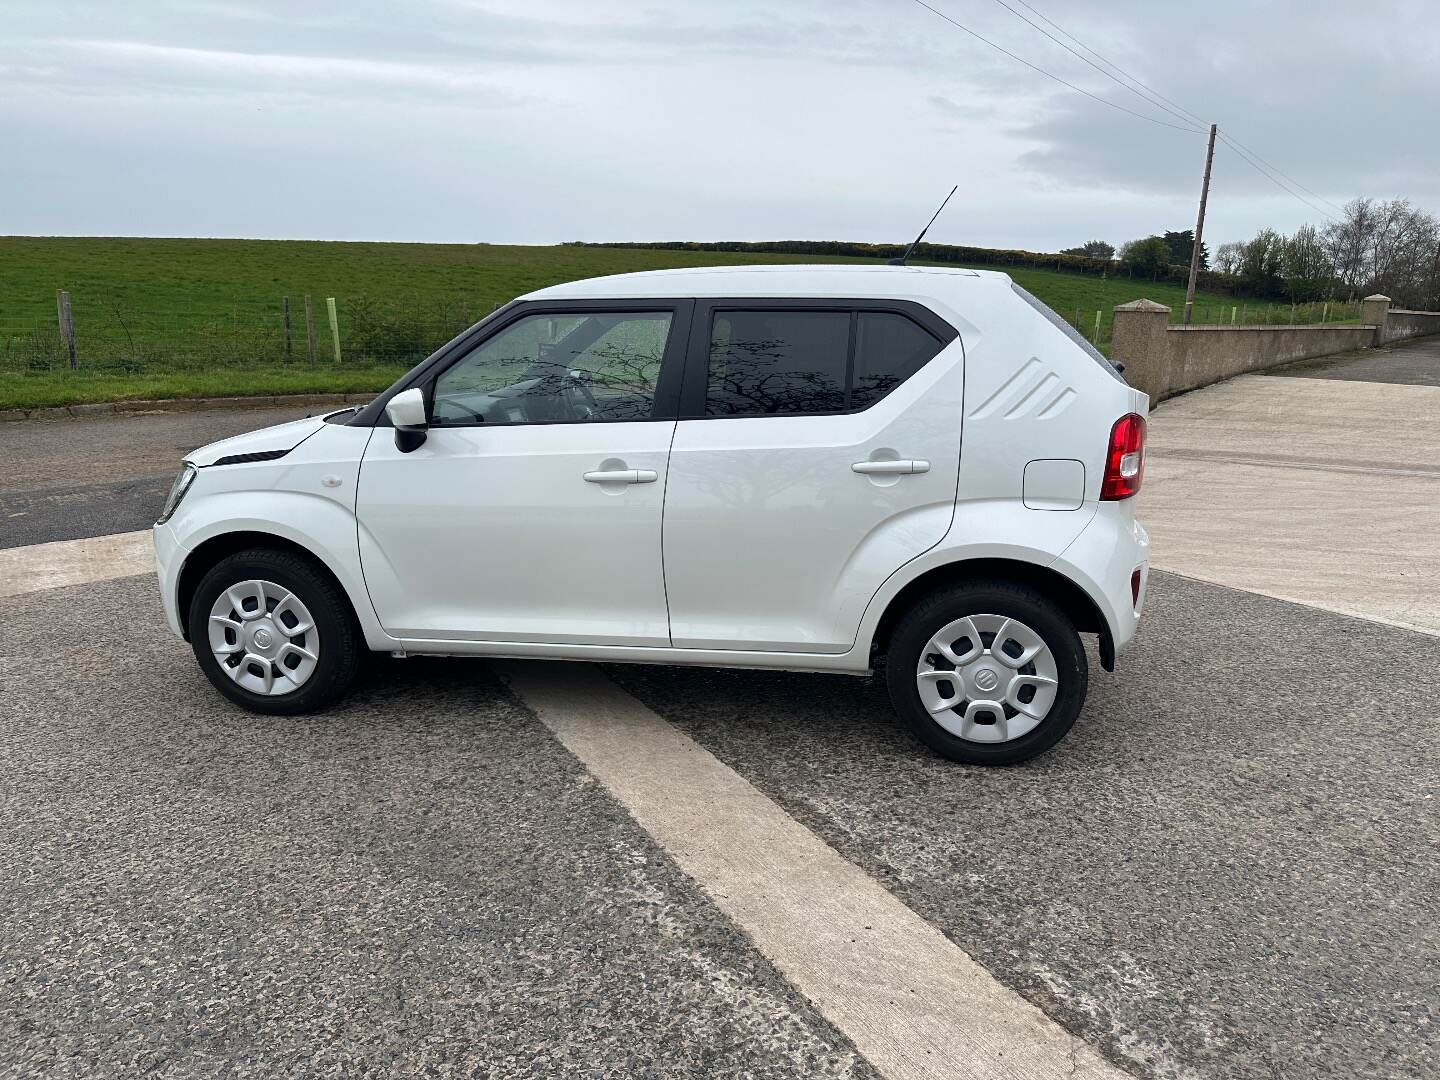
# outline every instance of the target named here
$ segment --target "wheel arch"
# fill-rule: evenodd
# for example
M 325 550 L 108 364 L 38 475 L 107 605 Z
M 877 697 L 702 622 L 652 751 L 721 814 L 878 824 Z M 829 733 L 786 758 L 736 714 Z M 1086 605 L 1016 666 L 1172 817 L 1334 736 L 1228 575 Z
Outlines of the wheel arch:
M 888 602 L 877 623 L 871 639 L 871 654 L 882 654 L 887 651 L 891 634 L 901 617 L 924 595 L 975 580 L 997 578 L 1028 586 L 1054 599 L 1079 632 L 1098 634 L 1101 663 L 1105 670 L 1114 671 L 1115 649 L 1111 629 L 1099 606 L 1083 587 L 1064 574 L 1050 567 L 1017 559 L 1000 557 L 982 557 L 941 564 L 926 570 L 904 585 Z
M 253 530 L 238 530 L 218 534 L 203 541 L 186 556 L 176 586 L 177 607 L 182 634 L 186 641 L 190 640 L 188 614 L 196 589 L 206 573 L 223 559 L 239 552 L 256 548 L 268 548 L 293 554 L 306 560 L 331 579 L 345 598 L 358 627 L 361 622 L 355 603 L 338 574 L 318 553 L 293 540 L 276 534 Z

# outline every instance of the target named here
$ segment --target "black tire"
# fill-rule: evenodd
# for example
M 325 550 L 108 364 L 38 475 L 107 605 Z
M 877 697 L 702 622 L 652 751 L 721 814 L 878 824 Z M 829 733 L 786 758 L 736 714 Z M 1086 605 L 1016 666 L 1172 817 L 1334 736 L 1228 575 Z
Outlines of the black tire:
M 921 599 L 901 617 L 890 640 L 886 661 L 886 679 L 893 706 L 918 738 L 937 753 L 951 760 L 975 765 L 1007 765 L 1029 760 L 1055 745 L 1072 727 L 1086 698 L 1089 663 L 1074 625 L 1057 605 L 1035 590 L 1010 581 L 985 579 L 950 588 Z M 986 743 L 964 739 L 942 727 L 926 708 L 917 689 L 916 672 L 930 639 L 948 624 L 970 615 L 995 614 L 1022 622 L 1042 638 L 1055 658 L 1059 686 L 1049 712 L 1031 731 L 1009 742 Z
M 223 558 L 204 575 L 194 593 L 188 613 L 189 638 L 198 663 L 211 682 L 223 695 L 251 712 L 275 715 L 297 715 L 321 710 L 341 698 L 356 677 L 364 647 L 363 638 L 347 596 L 328 571 L 302 555 L 273 548 L 253 548 Z M 224 671 L 209 645 L 209 623 L 212 606 L 226 588 L 248 580 L 270 581 L 294 593 L 310 612 L 321 644 L 314 670 L 300 687 L 283 694 L 265 695 L 241 687 Z

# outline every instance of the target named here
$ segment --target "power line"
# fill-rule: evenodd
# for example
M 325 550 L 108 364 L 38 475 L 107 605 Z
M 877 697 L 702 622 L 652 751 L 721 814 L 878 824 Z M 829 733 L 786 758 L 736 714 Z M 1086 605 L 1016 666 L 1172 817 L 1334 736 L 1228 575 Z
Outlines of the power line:
M 1004 0 L 995 1 L 1037 31 L 1147 103 L 1184 122 L 1183 126 L 1140 113 L 1098 96 L 1030 62 L 947 15 L 923 0 L 913 1 L 943 20 L 1010 58 L 1078 93 L 1130 115 L 1164 127 L 1196 134 L 1206 133 L 1188 124 L 1192 123 L 1205 124 L 1197 115 L 1153 89 L 1055 23 L 1025 0 L 1014 0 L 1135 86 L 1129 85 L 1023 15 Z M 1221 131 L 1218 136 L 1248 165 L 1278 187 L 1327 220 L 1336 220 L 1330 213 L 1302 195 L 1302 191 L 1343 215 L 1345 211 L 1271 164 L 1240 142 Z M 1149 97 L 1134 87 L 1138 87 L 1154 97 Z
M 1308 207 L 1330 220 L 1334 220 L 1332 216 L 1322 208 L 1316 206 L 1291 188 L 1296 188 L 1343 215 L 1345 211 L 1334 203 L 1310 189 L 1263 158 L 1244 144 L 1222 132 L 1219 137 L 1248 164 L 1285 191 L 1298 199 Z M 1198 116 L 1146 84 L 1112 61 L 1105 57 L 1051 20 L 1025 0 L 1015 1 L 1086 51 L 1113 69 L 1128 80 L 1185 115 L 1180 118 L 1193 120 L 1197 123 L 1205 123 Z M 996 1 L 1031 25 L 1035 25 L 1015 11 L 1003 0 Z M 1035 28 L 1071 51 L 1075 51 L 1036 25 Z M 1180 115 L 1172 110 L 1165 109 L 1172 115 Z M 1131 89 L 1144 100 L 1149 99 Z
M 1188 119 L 1203 126 L 1206 122 L 1198 116 L 1141 81 L 1061 27 L 1024 0 L 1015 0 L 1025 8 L 1087 52 L 1122 75 L 1128 80 L 1158 99 L 1174 107 Z
M 1151 98 L 1090 59 L 1062 40 L 1025 16 L 1004 0 L 995 0 L 998 4 L 1050 40 L 1081 60 L 1095 70 L 1152 107 L 1157 108 L 1188 125 L 1199 122 L 1166 104 Z
M 924 0 L 913 1 L 943 20 L 1025 66 L 1091 99 L 1137 118 L 1165 127 L 1194 134 L 1204 134 L 1200 130 L 1189 126 L 1182 126 L 1137 112 L 1092 93 L 1020 57 L 935 8 Z
M 1252 157 L 1236 143 L 1225 136 L 1222 131 L 1219 136 L 1240 158 L 1282 190 L 1289 194 L 1326 219 L 1332 222 L 1336 220 L 1329 212 L 1311 202 L 1294 190 L 1289 187 L 1259 163 L 1258 159 Z
M 1342 214 L 1346 212 L 1343 207 L 1339 206 L 1303 185 L 1260 156 L 1260 155 L 1238 140 L 1228 136 L 1225 141 L 1231 145 L 1232 149 L 1243 150 L 1254 156 L 1256 160 L 1260 162 L 1293 185 L 1303 191 Z

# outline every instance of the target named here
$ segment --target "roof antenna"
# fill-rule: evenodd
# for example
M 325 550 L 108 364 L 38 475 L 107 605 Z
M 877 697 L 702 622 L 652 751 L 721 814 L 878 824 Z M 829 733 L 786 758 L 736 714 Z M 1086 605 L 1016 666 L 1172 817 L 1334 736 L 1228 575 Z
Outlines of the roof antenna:
M 901 257 L 889 260 L 888 265 L 897 266 L 905 266 L 908 259 L 943 210 L 950 199 L 958 188 L 957 183 L 946 197 L 928 223 L 906 250 Z

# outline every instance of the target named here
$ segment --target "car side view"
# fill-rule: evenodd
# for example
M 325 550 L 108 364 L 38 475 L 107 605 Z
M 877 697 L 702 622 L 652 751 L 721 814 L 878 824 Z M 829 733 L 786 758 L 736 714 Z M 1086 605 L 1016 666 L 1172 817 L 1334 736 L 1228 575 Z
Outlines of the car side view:
M 760 266 L 648 272 L 574 282 L 521 296 L 456 337 L 366 406 L 253 432 L 199 449 L 187 459 L 153 531 L 166 616 L 220 692 L 251 711 L 297 715 L 325 707 L 344 694 L 368 652 L 726 666 L 864 675 L 883 670 L 896 710 L 923 742 L 949 759 L 978 764 L 1018 763 L 1052 747 L 1074 724 L 1087 693 L 1088 665 L 1080 634 L 1094 634 L 1107 670 L 1133 638 L 1145 598 L 1149 541 L 1133 510 L 1142 475 L 1147 398 L 1055 314 L 1000 273 L 907 266 Z

